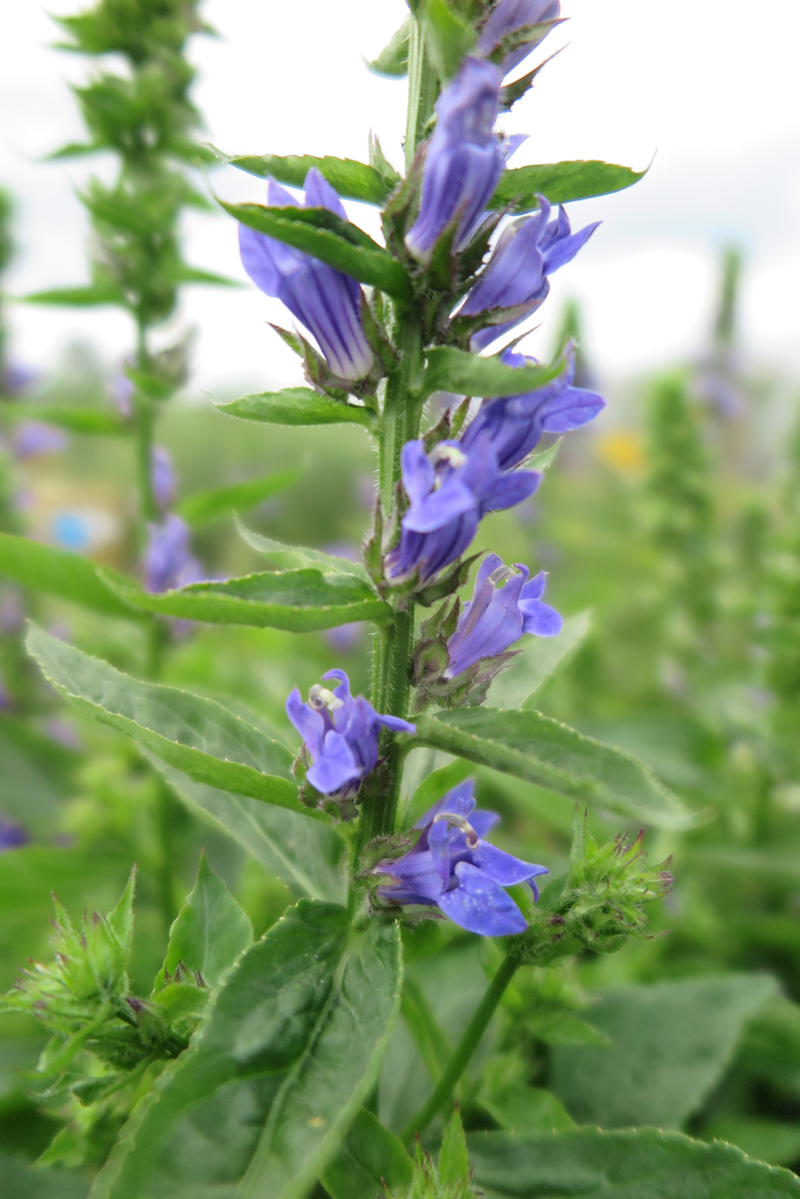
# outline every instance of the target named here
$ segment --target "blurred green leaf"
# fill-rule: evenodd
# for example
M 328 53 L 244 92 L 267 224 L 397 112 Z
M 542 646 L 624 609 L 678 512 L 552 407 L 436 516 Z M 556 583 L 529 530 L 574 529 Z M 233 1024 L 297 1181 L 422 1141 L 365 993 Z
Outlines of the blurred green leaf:
M 417 14 L 423 28 L 428 52 L 442 82 L 446 83 L 456 74 L 465 56 L 470 53 L 476 42 L 476 34 L 472 25 L 461 17 L 447 0 L 423 0 Z
M 171 275 L 172 281 L 179 284 L 197 284 L 240 288 L 244 286 L 243 281 L 182 263 L 178 263 Z
M 421 816 L 450 790 L 468 777 L 472 771 L 471 763 L 458 758 L 456 760 L 434 770 L 425 777 L 416 789 L 409 803 L 404 822 L 406 826 L 413 825 Z
M 231 964 L 253 942 L 253 928 L 250 920 L 219 877 L 213 874 L 204 851 L 201 855 L 196 884 L 186 900 L 170 930 L 169 942 L 163 967 L 155 981 L 154 990 L 159 991 L 165 986 L 167 975 L 175 977 L 179 966 L 200 977 L 208 987 L 214 987 Z
M 209 1177 L 243 1197 L 268 1195 L 273 1199 L 301 1199 L 331 1162 L 377 1078 L 379 1065 L 397 1013 L 402 975 L 401 945 L 398 926 L 373 923 L 361 933 L 350 928 L 343 908 L 303 900 L 242 956 L 225 980 L 191 1048 L 162 1073 L 157 1089 L 138 1105 L 122 1133 L 119 1146 L 94 1183 L 93 1199 L 138 1199 L 145 1194 L 168 1193 L 172 1199 L 195 1199 Z
M 289 546 L 246 528 L 240 521 L 236 520 L 237 530 L 248 545 L 268 559 L 272 567 L 277 570 L 302 569 L 314 566 L 324 574 L 349 573 L 367 582 L 369 577 L 361 561 L 354 561 L 311 548 Z
M 229 416 L 281 425 L 320 425 L 334 423 L 359 423 L 371 431 L 376 428 L 376 417 L 369 408 L 332 399 L 308 388 L 298 387 L 284 389 L 279 392 L 268 392 L 245 396 L 239 399 L 214 404 L 217 410 Z
M 126 366 L 124 373 L 141 393 L 155 400 L 162 400 L 170 398 L 174 393 L 176 389 L 175 383 L 152 374 L 135 368 L 131 366 Z
M 651 771 L 631 754 L 588 738 L 567 726 L 536 711 L 481 708 L 465 708 L 417 717 L 413 743 L 427 745 L 524 779 L 585 803 L 659 827 L 678 829 L 691 827 L 700 818 L 658 781 Z
M 649 167 L 640 172 L 600 161 L 589 160 L 526 166 L 504 170 L 491 202 L 491 207 L 498 208 L 510 205 L 513 213 L 531 212 L 539 207 L 538 195 L 543 194 L 552 205 L 613 193 L 631 186 L 646 174 Z
M 498 1091 L 482 1092 L 479 1102 L 502 1128 L 519 1136 L 540 1133 L 558 1132 L 574 1127 L 574 1122 L 557 1097 L 547 1090 L 518 1084 Z
M 569 1196 L 573 1199 L 665 1199 L 689 1199 L 689 1195 L 709 1199 L 732 1199 L 736 1196 L 764 1199 L 796 1199 L 800 1194 L 800 1179 L 789 1172 L 749 1160 L 738 1150 L 723 1144 L 707 1145 L 684 1136 L 648 1128 L 609 1132 L 588 1127 L 547 1135 L 516 1137 L 508 1133 L 477 1133 L 467 1138 L 475 1182 L 494 1196 Z
M 76 1172 L 45 1168 L 32 1164 L 17 1156 L 2 1151 L 0 1155 L 0 1199 L 86 1199 L 91 1181 L 87 1176 Z
M 354 160 L 323 156 L 281 156 L 267 154 L 259 156 L 221 156 L 226 163 L 253 175 L 263 178 L 273 178 L 282 184 L 302 188 L 308 171 L 315 167 L 335 189 L 341 197 L 379 206 L 383 204 L 392 190 L 387 184 L 381 174 L 371 166 Z
M 387 45 L 377 58 L 367 64 L 370 71 L 381 76 L 392 78 L 404 78 L 408 73 L 408 55 L 411 32 L 411 25 L 412 19 L 409 15 L 392 37 Z
M 591 610 L 587 610 L 565 620 L 560 633 L 548 638 L 536 637 L 526 638 L 518 644 L 518 654 L 492 683 L 489 694 L 493 706 L 505 708 L 532 708 L 543 685 L 567 665 L 589 632 L 591 623 Z
M 30 539 L 0 532 L 0 575 L 23 585 L 113 616 L 124 616 L 130 619 L 142 619 L 139 615 L 108 589 L 97 573 L 98 568 L 91 560 L 69 551 L 58 549 Z M 104 567 L 104 577 L 126 585 L 133 582 L 117 572 Z
M 86 407 L 69 406 L 62 404 L 43 404 L 26 401 L 24 404 L 9 404 L 4 406 L 4 412 L 13 419 L 35 420 L 59 427 L 74 433 L 92 435 L 125 436 L 131 432 L 131 426 L 112 413 Z
M 776 983 L 768 976 L 738 974 L 620 988 L 604 993 L 590 1011 L 592 1024 L 611 1039 L 611 1047 L 561 1046 L 551 1049 L 551 1087 L 577 1121 L 614 1129 L 640 1123 L 675 1129 L 696 1110 L 721 1077 L 732 1056 L 744 1026 L 776 992 Z
M 386 1129 L 372 1113 L 362 1108 L 356 1116 L 338 1154 L 322 1175 L 323 1184 L 331 1199 L 376 1199 L 384 1184 L 393 1192 L 409 1186 L 413 1172 L 413 1164 L 401 1141 Z
M 369 585 L 351 574 L 323 574 L 318 568 L 277 572 L 266 572 L 222 581 L 193 584 L 178 590 L 157 594 L 148 593 L 128 583 L 108 582 L 119 596 L 140 610 L 211 623 L 243 624 L 258 627 L 271 627 L 300 632 L 329 628 L 353 621 L 368 620 L 381 623 L 389 619 L 392 610 Z
M 236 510 L 245 511 L 267 498 L 291 487 L 303 475 L 300 468 L 290 468 L 261 478 L 197 493 L 182 500 L 176 507 L 176 511 L 190 526 L 197 528 L 229 515 Z
M 126 299 L 120 289 L 108 284 L 51 289 L 29 294 L 19 299 L 26 303 L 76 307 L 84 307 L 105 305 L 109 304 L 127 307 Z
M 355 226 L 324 209 L 309 208 L 301 209 L 272 208 L 249 203 L 235 205 L 219 202 L 228 213 L 245 225 L 307 253 L 363 283 L 369 284 L 401 300 L 411 298 L 411 285 L 403 265 Z
M 702 1138 L 707 1141 L 723 1141 L 736 1146 L 752 1158 L 775 1165 L 793 1165 L 800 1157 L 800 1123 L 789 1123 L 772 1120 L 737 1116 L 720 1116 L 712 1119 L 703 1127 Z
M 290 778 L 291 752 L 216 702 L 161 684 L 141 682 L 32 626 L 26 645 L 48 680 L 78 710 L 127 734 L 163 760 L 202 782 L 319 818 L 322 814 L 302 806 L 297 798 L 297 788 Z
M 499 357 L 484 357 L 453 347 L 434 347 L 426 351 L 427 364 L 420 379 L 420 391 L 426 396 L 438 390 L 450 391 L 458 395 L 473 395 L 485 397 L 495 397 L 520 394 L 537 389 L 561 373 L 563 366 L 561 360 L 550 366 L 510 367 L 500 362 Z

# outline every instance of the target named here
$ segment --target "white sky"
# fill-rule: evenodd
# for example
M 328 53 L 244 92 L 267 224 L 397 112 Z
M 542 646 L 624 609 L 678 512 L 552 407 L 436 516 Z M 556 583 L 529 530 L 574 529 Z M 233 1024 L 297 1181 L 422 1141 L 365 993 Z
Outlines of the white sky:
M 544 324 L 526 346 L 532 353 L 549 345 L 561 297 L 574 293 L 585 305 L 587 348 L 599 366 L 615 376 L 668 361 L 702 346 L 713 303 L 718 248 L 732 238 L 746 251 L 748 266 L 744 298 L 744 333 L 754 352 L 797 364 L 800 356 L 800 73 L 797 68 L 800 22 L 799 0 L 775 0 L 763 9 L 743 0 L 696 0 L 690 5 L 670 5 L 661 0 L 562 0 L 563 13 L 572 19 L 549 38 L 542 53 L 570 43 L 505 122 L 507 130 L 531 134 L 513 164 L 598 157 L 641 168 L 657 153 L 649 176 L 627 193 L 571 206 L 574 225 L 600 218 L 605 222 L 576 261 L 554 276 L 551 298 L 537 316 Z M 194 98 L 205 115 L 208 139 L 230 152 L 323 153 L 364 159 L 369 128 L 378 132 L 387 155 L 400 165 L 405 85 L 370 76 L 361 58 L 375 56 L 404 17 L 403 0 L 207 0 L 203 14 L 220 32 L 219 40 L 196 38 L 191 52 L 202 73 Z M 85 78 L 85 61 L 48 48 L 58 33 L 37 0 L 7 1 L 0 59 L 0 181 L 18 196 L 20 252 L 10 282 L 15 293 L 85 281 L 86 221 L 73 189 L 103 162 L 42 164 L 37 158 L 84 133 L 67 83 Z M 241 291 L 191 288 L 180 317 L 200 325 L 194 382 L 207 390 L 297 383 L 296 360 L 266 328 L 265 320 L 286 320 L 279 307 L 249 286 Z M 92 339 L 109 359 L 130 347 L 129 323 L 120 313 L 17 308 L 14 315 L 16 357 L 43 366 L 75 335 Z M 188 258 L 197 265 L 242 278 L 233 221 L 224 216 L 192 216 L 188 222 Z M 229 199 L 262 198 L 262 182 L 229 169 L 214 174 L 214 187 Z M 375 232 L 375 211 L 351 203 L 350 217 Z M 50 12 L 75 12 L 76 0 L 49 0 Z

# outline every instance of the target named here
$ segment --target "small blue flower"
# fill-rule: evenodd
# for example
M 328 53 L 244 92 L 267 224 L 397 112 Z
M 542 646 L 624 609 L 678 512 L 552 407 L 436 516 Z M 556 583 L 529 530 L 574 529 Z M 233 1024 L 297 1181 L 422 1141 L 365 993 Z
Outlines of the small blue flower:
M 242 262 L 247 273 L 260 289 L 268 295 L 279 298 L 293 314 L 315 337 L 333 373 L 343 380 L 359 380 L 368 375 L 373 365 L 373 356 L 364 332 L 361 313 L 362 295 L 361 287 L 354 279 L 305 253 L 240 224 L 239 237 Z M 346 214 L 337 194 L 316 168 L 311 168 L 305 179 L 305 206 L 325 208 L 346 220 Z M 299 201 L 272 180 L 268 192 L 269 205 L 279 207 L 300 207 Z
M 591 223 L 573 235 L 568 215 L 561 205 L 556 219 L 549 221 L 551 207 L 545 197 L 539 195 L 539 211 L 533 215 L 516 220 L 505 229 L 494 250 L 487 266 L 470 292 L 459 312 L 459 316 L 476 316 L 483 312 L 506 308 L 521 309 L 507 323 L 490 326 L 474 334 L 470 343 L 472 350 L 481 350 L 532 314 L 543 302 L 549 291 L 549 275 L 573 259 L 601 222 Z
M 398 859 L 381 861 L 375 868 L 375 874 L 392 876 L 394 882 L 378 887 L 377 896 L 395 905 L 418 904 L 439 907 L 451 920 L 469 931 L 485 936 L 504 936 L 523 932 L 527 926 L 522 912 L 503 888 L 525 882 L 529 883 L 536 899 L 539 895 L 533 878 L 548 872 L 545 867 L 524 862 L 501 850 L 483 838 L 500 819 L 495 813 L 475 810 L 474 781 L 470 779 L 454 788 L 413 826 L 422 832 L 413 849 Z
M 63 452 L 68 444 L 68 437 L 61 429 L 35 420 L 25 420 L 17 426 L 12 439 L 13 452 L 18 459 L 23 461 L 46 455 Z
M 166 511 L 175 499 L 177 488 L 177 482 L 170 455 L 166 449 L 160 446 L 154 446 L 151 461 L 151 484 L 154 497 L 158 506 L 162 511 Z
M 455 78 L 444 89 L 436 105 L 436 126 L 426 152 L 420 210 L 415 222 L 405 237 L 406 246 L 417 259 L 424 260 L 451 221 L 457 220 L 456 251 L 466 245 L 492 196 L 504 166 L 504 153 L 493 132 L 499 101 L 499 82 L 496 70 L 491 64 L 475 58 L 466 58 Z
M 30 840 L 30 835 L 24 827 L 8 820 L 0 815 L 0 852 L 20 848 L 28 844 Z
M 554 609 L 541 601 L 545 585 L 545 575 L 543 571 L 530 580 L 527 566 L 504 567 L 499 556 L 492 554 L 485 558 L 478 571 L 472 600 L 465 604 L 454 633 L 446 643 L 450 662 L 444 677 L 452 679 L 480 660 L 502 654 L 525 634 L 530 634 L 547 637 L 556 635 L 562 628 L 562 618 Z
M 480 34 L 477 46 L 478 53 L 489 56 L 505 37 L 527 27 L 554 20 L 560 16 L 560 0 L 498 0 L 491 12 Z M 500 69 L 502 75 L 506 75 L 528 55 L 537 43 L 532 42 L 518 47 L 503 59 Z
M 403 484 L 411 504 L 402 519 L 402 533 L 399 545 L 386 556 L 386 570 L 388 579 L 399 582 L 417 571 L 419 581 L 423 582 L 460 557 L 474 537 L 480 519 L 488 512 L 510 508 L 532 495 L 542 479 L 538 472 L 501 472 L 489 438 L 474 438 L 469 449 L 454 441 L 441 441 L 428 456 L 421 440 L 408 442 L 403 447 L 401 461 Z
M 290 721 L 302 737 L 313 763 L 306 775 L 307 779 L 320 793 L 342 799 L 350 798 L 356 794 L 364 777 L 374 769 L 378 760 L 378 745 L 381 728 L 385 727 L 398 732 L 415 732 L 415 725 L 396 717 L 378 714 L 363 696 L 351 697 L 347 673 L 335 668 L 322 676 L 325 680 L 336 678 L 340 683 L 332 692 L 318 684 L 311 687 L 308 703 L 303 703 L 298 687 L 287 698 L 285 708 Z
M 604 398 L 594 392 L 573 386 L 575 367 L 574 349 L 570 344 L 565 351 L 566 366 L 561 375 L 535 391 L 514 396 L 485 400 L 461 437 L 461 447 L 469 455 L 475 445 L 489 443 L 501 470 L 508 470 L 522 463 L 537 445 L 543 433 L 561 434 L 581 427 L 593 419 L 605 406 Z M 499 358 L 506 365 L 517 368 L 536 364 L 536 360 L 506 349 Z
M 171 512 L 162 523 L 149 525 L 149 540 L 144 559 L 145 588 L 148 592 L 157 593 L 175 589 L 203 580 L 207 577 L 201 564 L 191 553 L 189 528 L 179 516 Z

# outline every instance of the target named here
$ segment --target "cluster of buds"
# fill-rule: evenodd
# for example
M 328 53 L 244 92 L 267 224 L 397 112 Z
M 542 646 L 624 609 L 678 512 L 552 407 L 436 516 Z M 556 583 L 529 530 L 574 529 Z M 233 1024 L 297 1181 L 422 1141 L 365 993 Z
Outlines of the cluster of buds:
M 459 1111 L 456 1107 L 445 1131 L 441 1149 L 436 1164 L 429 1152 L 421 1147 L 418 1136 L 416 1141 L 414 1166 L 410 1184 L 407 1190 L 388 1189 L 384 1182 L 384 1192 L 388 1199 L 472 1199 L 484 1193 L 473 1187 L 469 1165 L 466 1141 Z

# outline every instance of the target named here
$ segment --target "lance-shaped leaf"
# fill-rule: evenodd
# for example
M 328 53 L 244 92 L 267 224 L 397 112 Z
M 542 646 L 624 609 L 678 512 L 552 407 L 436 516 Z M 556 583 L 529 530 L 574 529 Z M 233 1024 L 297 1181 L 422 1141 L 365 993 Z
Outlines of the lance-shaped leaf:
M 264 477 L 194 494 L 181 501 L 177 506 L 177 512 L 191 527 L 198 528 L 229 515 L 235 510 L 247 510 L 267 498 L 289 488 L 301 477 L 302 471 L 296 468 L 290 468 Z
M 424 744 L 518 777 L 574 799 L 659 827 L 678 829 L 690 827 L 700 819 L 657 779 L 647 766 L 626 751 L 598 742 L 551 718 L 533 710 L 508 710 L 485 708 L 464 708 L 418 717 L 413 744 Z
M 377 58 L 367 64 L 369 70 L 376 74 L 390 78 L 404 78 L 408 73 L 408 57 L 411 33 L 412 18 L 409 16 L 391 38 L 387 45 Z
M 516 213 L 530 212 L 538 208 L 538 195 L 543 194 L 553 205 L 612 193 L 630 187 L 641 179 L 650 167 L 638 172 L 629 168 L 598 161 L 573 161 L 553 164 L 530 165 L 504 171 L 491 202 L 493 208 L 509 207 Z
M 216 702 L 166 685 L 141 682 L 32 626 L 26 645 L 51 684 L 75 707 L 98 720 L 130 735 L 154 754 L 198 781 L 317 817 L 323 814 L 304 807 L 297 798 L 297 789 L 290 777 L 292 752 Z
M 372 410 L 364 406 L 338 401 L 308 388 L 296 387 L 274 392 L 268 392 L 244 396 L 237 400 L 215 404 L 217 410 L 229 416 L 275 424 L 295 426 L 340 423 L 358 423 L 372 431 L 376 428 L 376 418 Z
M 367 583 L 351 574 L 323 574 L 318 568 L 265 572 L 218 582 L 198 583 L 176 590 L 158 594 L 149 593 L 136 586 L 109 579 L 109 584 L 121 599 L 144 611 L 210 623 L 225 623 L 278 628 L 296 632 L 304 632 L 329 628 L 353 621 L 368 620 L 380 623 L 390 620 L 391 608 Z
M 92 561 L 75 553 L 51 547 L 30 539 L 0 532 L 0 577 L 8 578 L 24 586 L 77 603 L 109 615 L 138 619 L 142 618 L 109 589 L 97 573 L 98 569 Z M 125 584 L 136 585 L 133 581 L 114 571 L 105 568 L 104 578 Z
M 385 180 L 383 175 L 371 166 L 354 160 L 325 156 L 302 155 L 298 156 L 258 155 L 243 155 L 231 156 L 219 154 L 221 158 L 228 164 L 248 173 L 263 178 L 272 178 L 286 185 L 302 188 L 309 169 L 316 168 L 335 189 L 341 197 L 379 206 L 387 199 L 392 189 Z
M 37 304 L 74 307 L 87 307 L 107 305 L 116 305 L 127 307 L 127 302 L 120 289 L 111 284 L 92 284 L 78 287 L 50 289 L 30 294 L 20 298 L 25 302 Z
M 272 569 L 279 570 L 300 569 L 314 566 L 324 574 L 348 573 L 367 582 L 369 577 L 365 568 L 360 561 L 352 561 L 308 547 L 292 547 L 246 528 L 237 518 L 236 527 L 241 537 L 255 550 L 267 559 Z
M 251 203 L 234 205 L 221 202 L 224 209 L 243 224 L 307 253 L 361 282 L 374 286 L 394 297 L 406 300 L 411 297 L 411 285 L 403 265 L 355 226 L 325 209 L 267 207 Z
M 506 708 L 533 708 L 542 688 L 553 676 L 567 665 L 589 632 L 591 619 L 591 609 L 564 620 L 561 631 L 555 636 L 546 638 L 534 637 L 526 638 L 517 645 L 518 654 L 491 684 L 490 694 L 492 706 Z
M 95 1180 L 91 1199 L 132 1199 L 169 1194 L 170 1199 L 196 1199 L 212 1180 L 218 1192 L 246 1199 L 303 1199 L 333 1158 L 376 1081 L 379 1065 L 397 1014 L 402 980 L 401 944 L 398 926 L 373 922 L 363 931 L 352 930 L 342 907 L 301 901 L 238 961 L 227 976 L 188 1050 L 162 1073 L 148 1096 L 136 1107 L 108 1161 Z
M 424 396 L 438 390 L 449 391 L 459 395 L 472 395 L 484 397 L 498 397 L 519 394 L 537 389 L 558 375 L 565 368 L 562 361 L 549 365 L 514 368 L 506 365 L 496 356 L 484 357 L 450 346 L 432 348 L 426 352 L 427 362 L 420 381 L 420 390 Z
M 740 1150 L 720 1142 L 706 1144 L 677 1133 L 665 1133 L 651 1127 L 610 1132 L 588 1127 L 551 1134 L 520 1137 L 498 1132 L 478 1133 L 468 1137 L 469 1158 L 476 1184 L 493 1196 L 568 1196 L 572 1199 L 658 1199 L 731 1199 L 735 1196 L 763 1199 L 800 1199 L 800 1180 L 792 1172 L 748 1159 Z
M 13 419 L 36 420 L 79 434 L 118 436 L 128 435 L 131 431 L 131 426 L 112 413 L 90 408 L 72 407 L 60 404 L 43 404 L 27 402 L 23 404 L 6 404 L 3 412 Z

